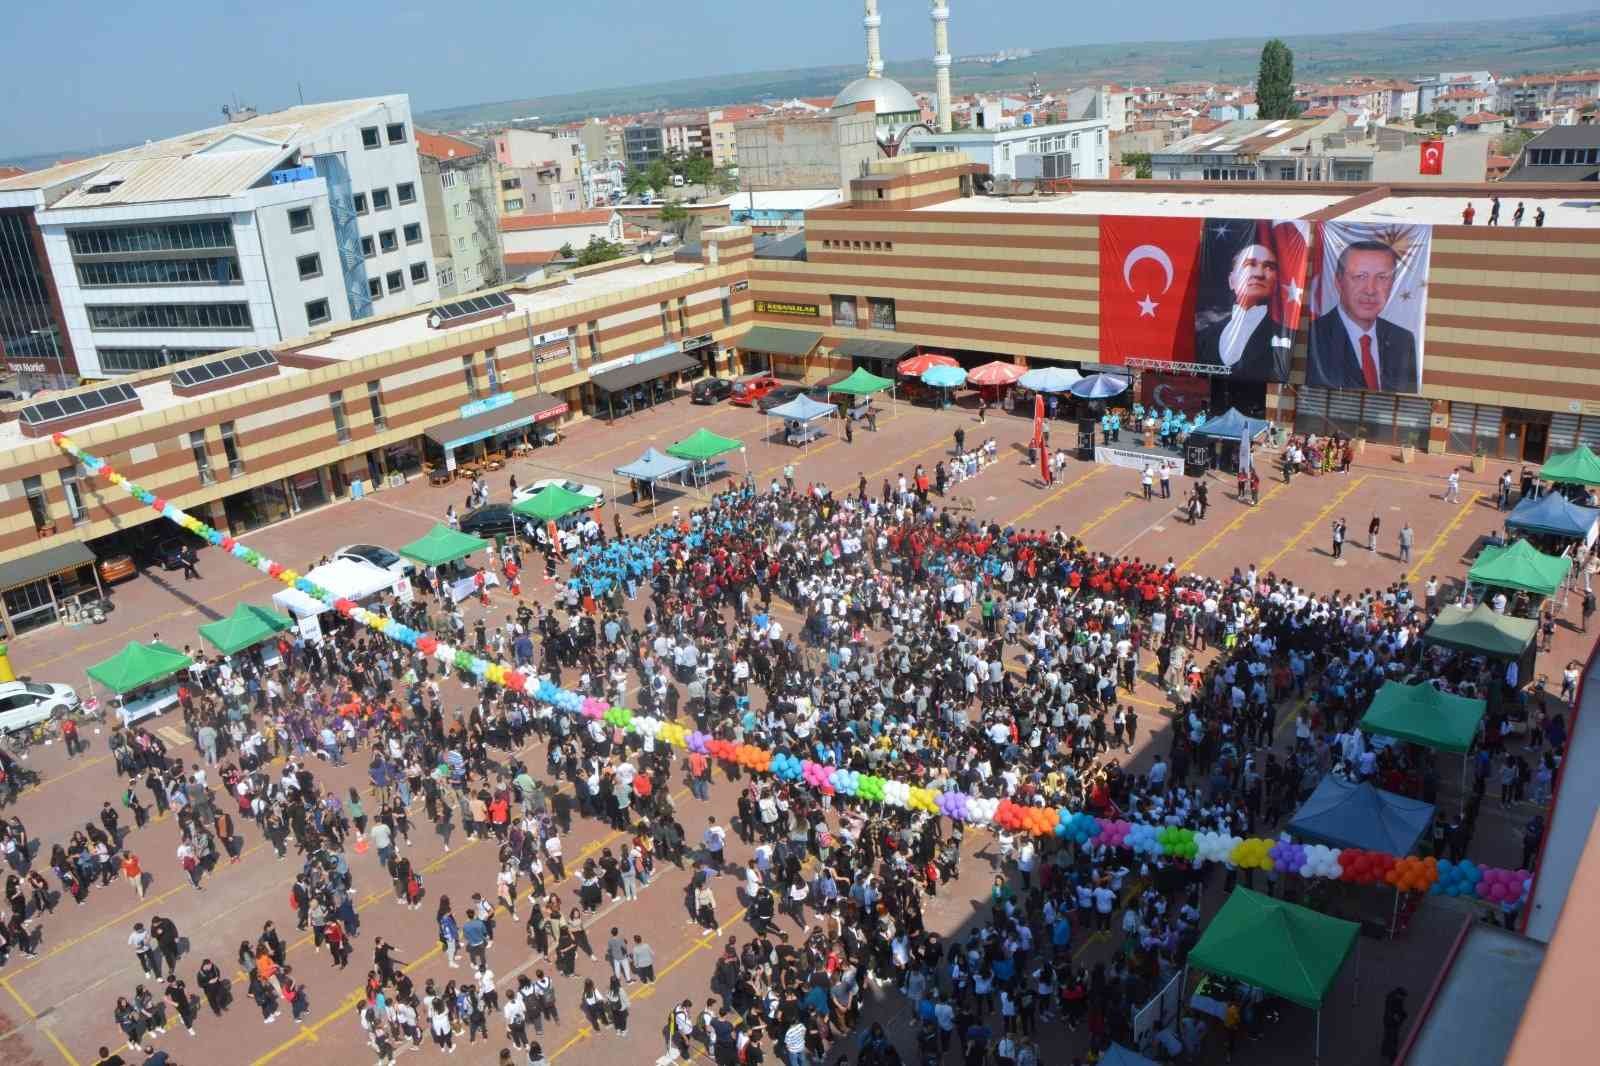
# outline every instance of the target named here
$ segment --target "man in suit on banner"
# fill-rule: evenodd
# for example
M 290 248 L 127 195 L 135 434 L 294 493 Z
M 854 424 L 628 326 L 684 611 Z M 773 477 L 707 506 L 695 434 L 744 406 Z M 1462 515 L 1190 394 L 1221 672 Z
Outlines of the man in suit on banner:
M 1376 240 L 1356 240 L 1347 245 L 1338 256 L 1334 280 L 1338 295 L 1338 305 L 1315 320 L 1309 342 L 1307 382 L 1312 386 L 1373 391 L 1416 393 L 1420 387 L 1416 337 L 1411 330 L 1380 317 L 1389 302 L 1400 267 L 1400 255 L 1392 245 Z
M 1198 362 L 1226 368 L 1231 375 L 1241 380 L 1282 382 L 1287 381 L 1293 332 L 1275 319 L 1270 303 L 1279 283 L 1280 270 L 1277 254 L 1264 244 L 1252 243 L 1240 249 L 1234 256 L 1229 276 L 1229 287 L 1233 294 L 1233 303 L 1228 316 L 1202 328 L 1196 335 L 1196 357 Z

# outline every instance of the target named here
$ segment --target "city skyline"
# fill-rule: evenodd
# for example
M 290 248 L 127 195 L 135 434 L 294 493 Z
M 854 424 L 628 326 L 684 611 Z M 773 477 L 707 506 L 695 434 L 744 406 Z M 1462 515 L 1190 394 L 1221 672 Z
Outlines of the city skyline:
M 8 130 L 0 151 L 7 158 L 102 150 L 217 123 L 223 103 L 246 102 L 266 112 L 296 103 L 406 92 L 418 112 L 556 93 L 586 91 L 687 77 L 857 64 L 861 54 L 857 0 L 824 0 L 783 35 L 781 53 L 770 48 L 770 28 L 780 6 L 771 0 L 756 0 L 722 23 L 722 61 L 699 67 L 707 54 L 700 23 L 729 15 L 725 3 L 685 0 L 669 8 L 629 1 L 603 9 L 540 10 L 499 0 L 479 0 L 464 21 L 456 12 L 405 8 L 375 24 L 361 8 L 337 9 L 291 0 L 266 11 L 178 0 L 159 6 L 138 3 L 106 11 L 87 25 L 61 9 L 29 5 L 15 13 L 13 41 L 73 41 L 80 54 L 98 57 L 62 80 L 59 52 L 33 47 L 11 57 L 5 75 Z M 1323 9 L 1287 12 L 1255 0 L 1233 5 L 1223 18 L 1167 0 L 1154 0 L 1132 36 L 1119 14 L 1071 11 L 1033 0 L 1014 5 L 1015 19 L 999 19 L 963 0 L 952 3 L 952 51 L 963 57 L 1010 49 L 1158 40 L 1191 40 L 1243 34 L 1280 35 L 1370 30 L 1394 24 L 1399 14 L 1375 12 L 1357 22 Z M 884 52 L 890 63 L 931 55 L 926 0 L 883 0 Z M 1503 8 L 1483 0 L 1447 4 L 1427 1 L 1403 20 L 1440 23 L 1503 16 Z M 1531 0 L 1518 15 L 1559 14 L 1572 0 Z M 218 43 L 252 41 L 255 63 Z M 176 51 L 184 55 L 181 66 L 153 62 Z M 150 78 L 152 69 L 181 71 L 182 78 Z M 442 62 L 414 62 L 427 49 Z M 547 51 L 525 42 L 554 41 Z

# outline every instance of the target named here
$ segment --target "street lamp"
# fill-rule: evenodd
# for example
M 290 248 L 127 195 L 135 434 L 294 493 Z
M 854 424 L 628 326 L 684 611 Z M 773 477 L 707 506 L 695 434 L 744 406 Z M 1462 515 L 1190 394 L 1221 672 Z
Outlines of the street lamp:
M 30 335 L 46 338 L 48 342 L 50 353 L 47 357 L 53 359 L 57 365 L 55 388 L 61 388 L 66 387 L 63 383 L 66 376 L 64 363 L 57 337 L 58 327 L 52 326 L 45 329 L 30 329 Z

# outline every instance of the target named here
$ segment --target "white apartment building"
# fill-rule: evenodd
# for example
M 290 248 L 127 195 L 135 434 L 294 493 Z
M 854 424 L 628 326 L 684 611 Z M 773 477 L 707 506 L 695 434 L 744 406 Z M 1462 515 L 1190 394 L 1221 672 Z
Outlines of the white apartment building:
M 433 302 L 437 295 L 408 96 L 391 96 L 299 106 L 263 116 L 248 110 L 220 126 L 0 181 L 0 208 L 32 212 L 79 376 L 100 379 L 248 345 L 264 346 L 374 314 Z
M 999 129 L 964 130 L 950 133 L 934 133 L 918 126 L 907 132 L 902 152 L 965 152 L 973 162 L 987 165 L 992 176 L 1030 181 L 1045 178 L 1106 179 L 1109 175 L 1109 122 L 1104 118 L 1089 119 L 1045 125 L 1020 125 Z

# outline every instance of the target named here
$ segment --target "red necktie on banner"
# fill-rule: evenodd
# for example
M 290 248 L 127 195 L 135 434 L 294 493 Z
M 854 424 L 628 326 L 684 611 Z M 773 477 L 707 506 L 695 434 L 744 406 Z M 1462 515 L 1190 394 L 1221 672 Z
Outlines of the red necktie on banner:
M 1372 337 L 1364 334 L 1360 337 L 1361 357 L 1361 367 L 1365 381 L 1365 386 L 1368 391 L 1379 391 L 1379 377 L 1372 349 Z

